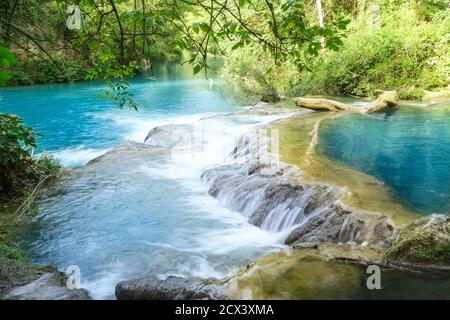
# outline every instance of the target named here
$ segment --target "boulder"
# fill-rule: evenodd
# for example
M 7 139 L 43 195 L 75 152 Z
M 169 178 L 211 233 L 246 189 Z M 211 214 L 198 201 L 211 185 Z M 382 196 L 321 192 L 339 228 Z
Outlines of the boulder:
M 56 272 L 50 272 L 44 273 L 37 279 L 27 284 L 20 286 L 14 288 L 5 294 L 2 298 L 8 300 L 86 300 L 91 299 L 85 290 L 79 289 L 69 289 L 66 285 L 66 278 L 64 274 L 54 271 Z
M 122 300 L 176 300 L 185 299 L 194 300 L 217 299 L 221 299 L 222 295 L 220 287 L 214 283 L 214 280 L 203 279 L 199 278 L 190 278 L 172 277 L 162 280 L 154 276 L 144 278 L 124 281 L 117 284 L 115 292 L 117 299 Z
M 26 260 L 20 259 L 12 259 L 0 255 L 0 300 L 58 300 L 62 299 L 73 300 L 82 300 L 91 299 L 85 290 L 73 289 L 68 289 L 66 285 L 67 278 L 65 274 L 53 267 L 34 264 Z
M 450 268 L 450 215 L 439 215 L 435 214 L 430 216 L 421 218 L 414 221 L 401 230 L 398 237 L 392 246 L 385 254 L 384 258 L 388 263 L 400 265 L 437 268 Z
M 150 145 L 168 147 L 172 147 L 180 142 L 180 137 L 187 134 L 189 135 L 192 130 L 192 126 L 184 124 L 170 124 L 166 125 L 160 126 L 154 128 L 149 131 L 145 140 L 145 144 Z

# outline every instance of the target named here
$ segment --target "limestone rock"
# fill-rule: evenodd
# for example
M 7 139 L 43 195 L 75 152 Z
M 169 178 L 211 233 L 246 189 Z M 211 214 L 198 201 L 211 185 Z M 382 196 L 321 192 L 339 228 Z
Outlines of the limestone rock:
M 3 298 L 7 300 L 85 300 L 89 299 L 89 295 L 85 290 L 77 289 L 71 289 L 67 288 L 64 275 L 58 272 L 52 273 L 44 273 L 37 279 L 29 283 L 22 286 L 16 287 L 9 291 Z
M 176 145 L 179 141 L 180 137 L 186 134 L 190 134 L 192 128 L 188 125 L 178 124 L 180 125 L 174 124 L 165 125 L 156 127 L 150 130 L 147 135 L 145 139 L 145 144 L 150 145 L 169 147 Z
M 120 300 L 171 300 L 188 299 L 192 300 L 201 299 L 218 299 L 222 298 L 221 289 L 210 280 L 198 278 L 190 278 L 170 277 L 164 280 L 159 279 L 155 276 L 119 282 L 116 288 L 116 297 Z
M 411 266 L 438 267 L 450 268 L 450 215 L 437 215 L 437 214 L 415 220 L 403 229 L 401 231 L 397 239 L 390 249 L 385 253 L 385 260 L 390 263 Z

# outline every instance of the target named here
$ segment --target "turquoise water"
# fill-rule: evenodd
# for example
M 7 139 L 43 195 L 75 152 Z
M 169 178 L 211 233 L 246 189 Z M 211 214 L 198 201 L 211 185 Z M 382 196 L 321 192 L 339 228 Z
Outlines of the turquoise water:
M 59 270 L 66 271 L 69 266 L 76 265 L 81 269 L 81 285 L 89 291 L 93 298 L 102 299 L 114 298 L 114 286 L 122 280 L 142 277 L 149 274 L 165 277 L 172 275 L 182 276 L 223 277 L 235 272 L 252 261 L 283 246 L 283 236 L 263 230 L 248 223 L 246 217 L 223 207 L 218 201 L 208 195 L 208 191 L 200 179 L 202 170 L 208 166 L 222 163 L 232 149 L 237 138 L 252 127 L 276 119 L 272 116 L 226 116 L 229 112 L 239 108 L 224 97 L 217 85 L 201 76 L 193 78 L 192 70 L 183 68 L 156 70 L 154 76 L 132 79 L 132 89 L 139 105 L 139 112 L 115 109 L 110 103 L 95 98 L 102 84 L 94 82 L 9 88 L 0 91 L 3 98 L 0 110 L 22 116 L 25 121 L 43 135 L 39 140 L 39 152 L 46 150 L 62 161 L 63 165 L 78 168 L 70 173 L 66 173 L 54 188 L 47 190 L 38 204 L 38 214 L 22 231 L 18 238 L 20 244 L 35 263 L 57 266 Z M 99 166 L 79 167 L 123 142 L 143 142 L 149 130 L 163 124 L 182 124 L 194 128 L 203 144 L 174 157 L 167 153 L 155 155 L 144 152 L 125 152 L 118 158 L 104 162 Z
M 192 116 L 192 120 L 197 116 L 233 110 L 236 106 L 224 98 L 217 85 L 212 85 L 202 76 L 193 77 L 191 69 L 178 66 L 161 65 L 151 74 L 131 80 L 132 91 L 139 106 L 139 112 L 128 110 L 117 110 L 111 102 L 97 99 L 99 92 L 105 88 L 102 82 L 85 82 L 70 84 L 56 84 L 0 89 L 0 111 L 19 115 L 40 134 L 37 152 L 46 151 L 52 153 L 66 165 L 71 167 L 84 164 L 92 158 L 103 153 L 109 148 L 124 140 L 143 142 L 146 132 L 154 126 L 179 121 L 186 121 L 186 117 Z
M 387 114 L 367 115 L 349 114 L 322 124 L 319 136 L 319 152 L 330 158 L 341 162 L 353 168 L 374 176 L 387 184 L 394 192 L 397 198 L 411 208 L 425 214 L 438 213 L 450 213 L 450 109 L 443 106 L 433 108 L 404 106 L 397 112 Z

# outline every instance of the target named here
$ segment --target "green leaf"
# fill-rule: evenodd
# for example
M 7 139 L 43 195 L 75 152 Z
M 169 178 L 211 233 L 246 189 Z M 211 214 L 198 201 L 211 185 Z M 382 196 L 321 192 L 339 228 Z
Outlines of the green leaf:
M 204 32 L 208 32 L 210 28 L 209 29 L 209 25 L 205 23 L 201 23 L 199 26 L 202 31 Z
M 192 27 L 194 32 L 194 33 L 198 34 L 200 30 L 199 27 L 199 26 L 196 22 L 195 25 L 194 23 Z
M 235 50 L 242 46 L 244 44 L 242 42 L 238 42 L 232 46 L 231 50 Z
M 198 64 L 194 67 L 193 72 L 194 74 L 198 74 L 201 70 L 202 68 L 200 64 Z
M 12 77 L 9 74 L 4 71 L 0 71 L 0 79 L 3 80 L 8 80 Z

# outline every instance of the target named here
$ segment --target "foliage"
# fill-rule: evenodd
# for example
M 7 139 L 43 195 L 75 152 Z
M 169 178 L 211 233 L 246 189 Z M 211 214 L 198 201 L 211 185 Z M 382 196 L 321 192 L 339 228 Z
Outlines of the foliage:
M 25 262 L 27 261 L 26 255 L 25 255 L 24 251 L 17 246 L 12 239 L 11 233 L 7 231 L 7 227 L 0 224 L 0 257 L 4 257 L 8 259 Z
M 5 85 L 6 83 L 11 77 L 7 71 L 5 70 L 8 69 L 11 65 L 12 64 L 16 62 L 16 61 L 15 57 L 4 47 L 0 45 L 0 87 Z
M 372 13 L 364 8 L 359 8 L 358 13 L 349 27 L 348 36 L 344 38 L 342 47 L 337 51 L 329 51 L 313 59 L 309 67 L 310 71 L 293 72 L 288 63 L 274 68 L 267 64 L 264 56 L 250 54 L 242 50 L 236 55 L 239 59 L 228 59 L 225 74 L 230 80 L 244 82 L 242 76 L 245 72 L 245 82 L 260 77 L 262 70 L 273 71 L 264 73 L 266 80 L 281 94 L 293 96 L 319 94 L 345 94 L 363 96 L 371 96 L 378 90 L 398 89 L 401 99 L 420 99 L 427 90 L 437 90 L 448 85 L 450 78 L 450 61 L 449 50 L 450 18 L 449 9 L 439 4 L 443 1 L 424 1 L 428 6 L 425 14 L 425 7 L 412 5 L 407 1 L 399 1 L 397 5 L 393 5 L 391 0 L 381 4 L 381 15 L 378 22 L 374 20 Z M 261 86 L 253 91 L 261 95 Z M 347 13 L 353 15 L 353 11 Z
M 25 53 L 27 59 L 39 59 L 59 67 L 59 59 L 64 58 L 68 60 L 82 56 L 88 68 L 107 57 L 109 62 L 112 55 L 115 66 L 125 66 L 134 61 L 138 67 L 143 60 L 156 61 L 162 57 L 167 58 L 174 55 L 180 57 L 181 52 L 186 50 L 192 53 L 189 62 L 193 64 L 194 73 L 208 68 L 207 59 L 208 54 L 221 54 L 243 47 L 251 47 L 258 51 L 268 51 L 276 63 L 284 61 L 289 57 L 298 66 L 306 66 L 306 62 L 310 57 L 318 54 L 323 44 L 330 49 L 337 49 L 342 42 L 340 38 L 349 20 L 334 17 L 334 22 L 323 28 L 308 23 L 303 2 L 291 0 L 278 0 L 274 1 L 260 0 L 222 1 L 214 0 L 177 0 L 173 1 L 161 0 L 80 0 L 79 4 L 82 10 L 82 29 L 73 31 L 65 29 L 67 2 L 63 0 L 47 1 L 28 0 L 22 1 L 6 0 L 7 4 L 3 4 L 7 19 L 0 19 L 0 34 L 17 52 Z M 63 49 L 55 44 L 62 42 L 66 44 Z
M 59 167 L 55 160 L 47 156 L 43 156 L 37 159 L 32 157 L 32 151 L 36 146 L 36 134 L 33 129 L 26 126 L 18 116 L 0 113 L 0 195 L 4 195 L 8 197 L 25 194 L 28 189 L 38 183 L 41 179 L 55 174 Z
M 259 55 L 255 62 L 255 57 L 252 51 L 248 49 L 242 49 L 231 53 L 227 57 L 225 66 L 222 73 L 228 81 L 233 96 L 242 98 L 244 95 L 247 99 L 240 102 L 247 103 L 254 103 L 260 100 L 267 102 L 274 102 L 279 100 L 281 93 L 284 93 L 291 85 L 290 79 L 295 78 L 299 73 L 298 69 L 293 64 L 288 61 L 275 65 L 271 60 L 267 53 Z
M 414 16 L 410 9 L 406 8 L 401 9 L 397 8 L 395 12 L 385 13 L 382 19 L 382 26 L 378 29 L 368 31 L 367 20 L 362 18 L 355 23 L 354 30 L 346 40 L 344 46 L 340 52 L 332 53 L 323 61 L 317 61 L 313 68 L 313 73 L 307 75 L 297 83 L 296 87 L 293 91 L 298 94 L 312 93 L 341 94 L 349 94 L 363 96 L 370 95 L 378 89 L 398 89 L 401 98 L 421 98 L 424 89 L 428 90 L 446 86 L 448 82 L 448 69 L 449 27 L 450 19 L 438 20 L 426 23 L 417 23 L 417 18 L 407 21 L 405 17 Z

